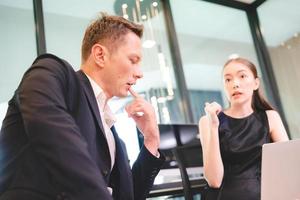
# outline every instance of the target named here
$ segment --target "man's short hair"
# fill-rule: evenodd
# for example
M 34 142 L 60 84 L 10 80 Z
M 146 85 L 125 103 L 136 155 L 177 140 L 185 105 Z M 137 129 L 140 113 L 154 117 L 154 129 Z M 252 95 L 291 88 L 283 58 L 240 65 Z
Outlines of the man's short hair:
M 86 61 L 91 52 L 92 46 L 97 43 L 104 45 L 111 51 L 117 48 L 119 43 L 123 42 L 124 36 L 130 31 L 134 33 L 141 38 L 143 33 L 143 26 L 132 22 L 125 19 L 123 17 L 117 16 L 108 15 L 104 13 L 101 13 L 101 16 L 95 20 L 90 24 L 86 30 L 82 43 L 81 51 L 82 63 Z

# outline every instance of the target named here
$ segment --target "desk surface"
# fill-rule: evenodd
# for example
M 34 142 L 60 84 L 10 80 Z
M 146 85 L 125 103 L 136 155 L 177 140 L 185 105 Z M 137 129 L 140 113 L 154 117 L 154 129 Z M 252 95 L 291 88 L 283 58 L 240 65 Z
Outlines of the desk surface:
M 157 176 L 154 182 L 154 184 L 150 192 L 149 197 L 163 196 L 167 195 L 182 194 L 183 192 L 183 188 L 182 181 L 179 169 L 177 168 L 173 168 L 175 169 L 162 169 Z M 190 178 L 192 187 L 198 188 L 203 187 L 207 184 L 203 176 L 203 168 L 201 167 L 194 167 L 192 168 L 187 168 L 187 172 Z

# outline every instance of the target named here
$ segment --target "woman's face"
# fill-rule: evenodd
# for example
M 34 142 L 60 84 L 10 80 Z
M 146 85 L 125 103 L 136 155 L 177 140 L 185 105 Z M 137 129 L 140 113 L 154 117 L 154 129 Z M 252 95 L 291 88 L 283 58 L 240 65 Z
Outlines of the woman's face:
M 253 73 L 249 68 L 249 67 L 241 63 L 233 61 L 228 64 L 224 67 L 223 74 L 223 78 L 225 91 L 228 99 L 231 105 L 231 106 L 236 105 L 248 104 L 251 106 L 252 97 L 254 90 L 258 89 L 259 85 L 259 79 L 254 77 Z

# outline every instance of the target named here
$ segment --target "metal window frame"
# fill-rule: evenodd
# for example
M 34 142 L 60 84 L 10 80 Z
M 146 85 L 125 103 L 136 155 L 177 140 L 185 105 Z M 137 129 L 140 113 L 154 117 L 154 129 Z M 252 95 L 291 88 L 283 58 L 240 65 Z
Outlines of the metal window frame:
M 37 51 L 37 55 L 40 55 L 46 53 L 46 44 L 45 37 L 44 20 L 43 11 L 42 0 L 33 0 L 33 4 L 34 18 L 35 23 L 36 41 Z
M 187 87 L 185 79 L 181 55 L 175 27 L 171 10 L 170 1 L 168 0 L 162 0 L 163 11 L 166 24 L 166 29 L 170 47 L 172 60 L 174 68 L 174 72 L 177 85 L 180 98 L 180 108 L 181 108 L 184 115 L 185 121 L 187 123 L 195 123 L 193 116 L 191 105 L 190 96 Z

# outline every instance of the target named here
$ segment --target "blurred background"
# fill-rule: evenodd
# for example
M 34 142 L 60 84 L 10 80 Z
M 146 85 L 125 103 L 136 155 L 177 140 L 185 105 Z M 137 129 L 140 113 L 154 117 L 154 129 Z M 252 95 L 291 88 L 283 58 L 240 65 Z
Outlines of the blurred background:
M 238 56 L 249 58 L 258 68 L 264 94 L 280 113 L 291 138 L 300 138 L 300 94 L 298 88 L 300 77 L 300 35 L 300 0 L 294 0 L 183 0 L 27 0 L 0 0 L 0 126 L 5 115 L 8 103 L 20 81 L 25 70 L 29 68 L 34 59 L 42 53 L 52 53 L 68 61 L 77 71 L 80 67 L 80 48 L 85 29 L 93 19 L 97 17 L 101 11 L 111 14 L 115 14 L 144 25 L 142 69 L 145 77 L 137 83 L 134 89 L 151 102 L 155 109 L 159 124 L 190 124 L 195 125 L 203 114 L 203 106 L 206 101 L 216 101 L 226 108 L 227 103 L 222 84 L 222 66 L 230 58 Z M 128 152 L 131 160 L 136 158 L 140 143 L 137 130 L 133 121 L 127 117 L 124 107 L 132 99 L 129 97 L 121 99 L 111 99 L 110 104 L 118 119 L 116 127 L 127 145 Z

